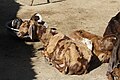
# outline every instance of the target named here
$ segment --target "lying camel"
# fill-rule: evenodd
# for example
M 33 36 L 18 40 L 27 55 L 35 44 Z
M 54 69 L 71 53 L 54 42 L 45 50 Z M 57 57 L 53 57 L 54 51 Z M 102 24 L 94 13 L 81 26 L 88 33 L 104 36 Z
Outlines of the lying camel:
M 82 74 L 86 73 L 89 66 L 89 62 L 91 61 L 92 54 L 90 50 L 86 45 L 81 42 L 74 41 L 69 38 L 69 37 L 65 35 L 60 32 L 55 32 L 54 30 L 50 29 L 51 30 L 47 29 L 46 29 L 45 33 L 41 33 L 42 37 L 41 35 L 39 38 L 44 44 L 45 48 L 43 53 L 44 55 L 48 60 L 48 61 L 52 62 L 53 65 L 61 72 L 65 74 Z
M 91 33 L 84 30 L 77 30 L 73 32 L 70 34 L 70 37 L 74 40 L 81 40 L 82 38 L 86 38 L 92 41 L 93 46 L 92 50 L 94 54 L 98 57 L 101 62 L 108 62 L 111 54 L 111 52 L 113 48 L 113 44 L 115 43 L 116 39 L 117 38 L 113 35 L 108 36 L 104 37 L 99 36 Z
M 92 57 L 92 53 L 90 49 L 81 41 L 75 41 L 60 32 L 59 32 L 54 28 L 50 28 L 43 26 L 45 25 L 40 24 L 38 20 L 40 18 L 38 18 L 34 16 L 34 17 L 30 19 L 31 20 L 27 22 L 23 22 L 19 29 L 20 29 L 18 33 L 20 33 L 21 38 L 24 34 L 28 34 L 32 37 L 33 37 L 32 35 L 36 36 L 36 38 L 40 40 L 43 44 L 44 45 L 44 49 L 43 54 L 47 60 L 53 64 L 53 66 L 54 66 L 61 72 L 65 74 L 82 74 L 87 73 L 87 71 L 89 67 L 89 62 L 90 62 Z

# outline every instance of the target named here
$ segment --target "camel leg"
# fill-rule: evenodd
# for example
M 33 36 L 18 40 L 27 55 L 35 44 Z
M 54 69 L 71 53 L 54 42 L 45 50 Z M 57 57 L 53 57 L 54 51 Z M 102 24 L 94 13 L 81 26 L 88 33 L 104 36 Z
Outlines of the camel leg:
M 47 3 L 50 3 L 50 0 L 47 0 Z
M 32 7 L 34 0 L 32 0 L 30 7 L 31 5 Z

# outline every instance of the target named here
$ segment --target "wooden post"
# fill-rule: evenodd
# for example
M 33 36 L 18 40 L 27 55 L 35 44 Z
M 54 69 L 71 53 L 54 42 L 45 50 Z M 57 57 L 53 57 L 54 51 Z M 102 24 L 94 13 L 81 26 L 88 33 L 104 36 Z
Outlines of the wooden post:
M 47 3 L 50 3 L 50 0 L 47 0 Z
M 30 7 L 31 5 L 32 7 L 34 0 L 32 0 Z

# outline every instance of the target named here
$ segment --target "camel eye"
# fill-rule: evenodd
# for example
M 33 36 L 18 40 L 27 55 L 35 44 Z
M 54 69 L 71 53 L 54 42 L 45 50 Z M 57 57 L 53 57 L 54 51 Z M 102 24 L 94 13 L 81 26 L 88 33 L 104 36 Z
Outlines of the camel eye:
M 79 31 L 80 34 L 84 32 L 83 31 Z

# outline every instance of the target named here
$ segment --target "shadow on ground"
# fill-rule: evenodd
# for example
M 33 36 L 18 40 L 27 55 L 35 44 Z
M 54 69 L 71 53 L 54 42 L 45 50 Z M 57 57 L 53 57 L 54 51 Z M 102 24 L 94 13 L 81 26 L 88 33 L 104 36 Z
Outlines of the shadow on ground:
M 46 2 L 42 3 L 38 4 L 34 4 L 34 3 L 33 1 L 33 6 L 41 5 L 50 4 L 48 3 L 47 2 L 47 0 L 46 1 Z M 51 3 L 56 3 L 65 1 L 67 0 L 59 0 L 50 2 Z
M 20 4 L 15 2 L 14 0 L 0 0 L 0 25 L 3 25 L 8 21 L 16 17 L 16 14 L 19 9 Z
M 3 35 L 0 35 L 0 46 L 1 44 L 0 49 L 0 80 L 31 80 L 35 79 L 35 75 L 36 75 L 33 69 L 32 68 L 33 66 L 31 64 L 31 60 L 30 58 L 34 56 L 33 50 L 34 50 L 32 45 L 29 45 L 25 44 L 22 40 L 14 39 L 10 38 L 12 37 L 7 36 L 7 37 Z
M 5 28 L 5 26 L 6 22 L 16 17 L 17 11 L 19 10 L 20 4 L 17 3 L 13 0 L 0 0 L 0 15 L 1 13 L 0 18 L 0 80 L 31 80 L 35 79 L 35 75 L 36 75 L 33 69 L 32 68 L 33 66 L 31 64 L 31 60 L 30 58 L 34 56 L 33 50 L 34 50 L 32 45 L 29 45 L 25 44 L 25 42 L 16 38 L 12 37 L 7 32 Z
M 99 65 L 100 67 L 102 63 L 100 61 L 97 56 L 93 53 L 92 59 L 91 60 L 89 64 L 90 64 L 89 69 L 88 67 L 88 72 L 89 72 L 99 67 Z

